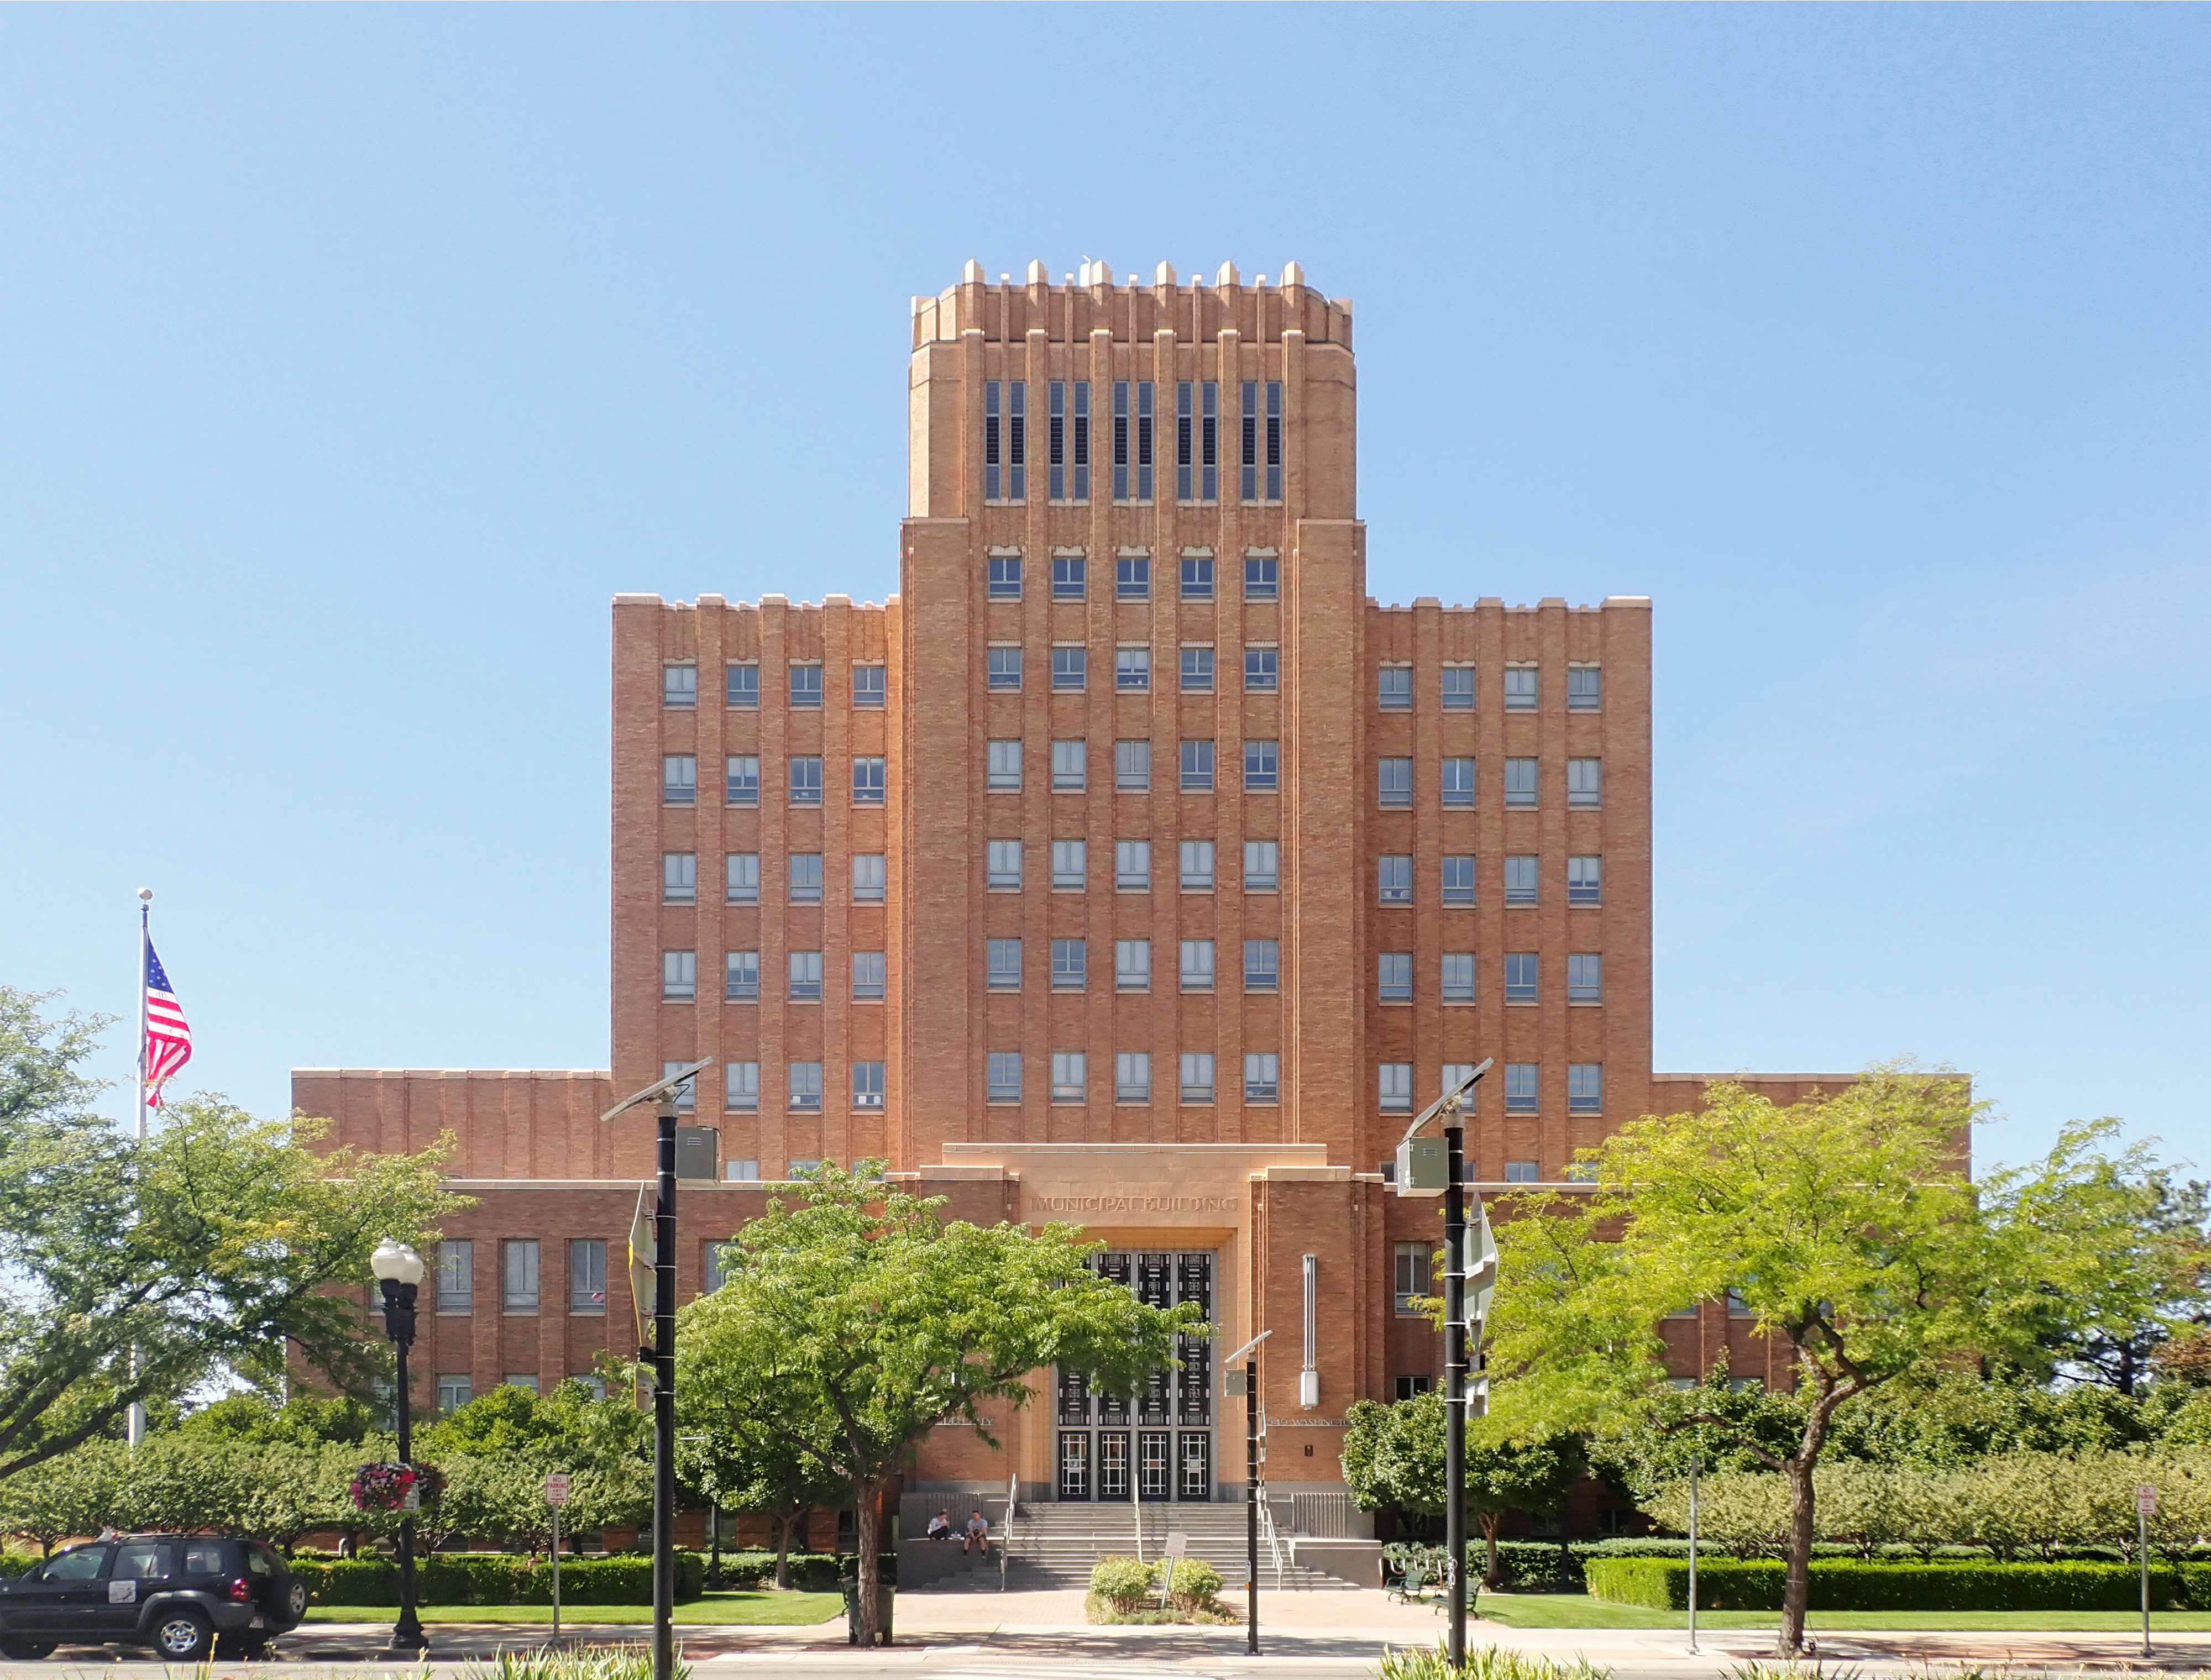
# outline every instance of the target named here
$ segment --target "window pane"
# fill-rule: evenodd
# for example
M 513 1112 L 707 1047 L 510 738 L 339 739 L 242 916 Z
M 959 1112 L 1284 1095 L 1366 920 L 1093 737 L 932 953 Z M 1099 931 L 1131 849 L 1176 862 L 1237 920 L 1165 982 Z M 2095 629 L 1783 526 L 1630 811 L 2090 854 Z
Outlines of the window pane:
M 822 703 L 822 668 L 818 665 L 794 665 L 789 668 L 790 706 L 798 709 L 819 709 Z
M 880 952 L 854 952 L 851 956 L 853 998 L 857 1000 L 881 1000 L 886 994 L 886 953 Z
M 444 1240 L 438 1244 L 437 1310 L 443 1312 L 468 1312 L 473 1309 L 473 1242 L 469 1240 Z
M 852 897 L 856 903 L 880 903 L 884 901 L 887 892 L 887 859 L 884 854 L 855 854 L 851 861 L 852 879 Z
M 1021 745 L 1019 740 L 991 740 L 987 746 L 986 789 L 994 792 L 1019 792 L 1022 785 Z
M 1131 1102 L 1148 1102 L 1151 1095 L 1150 1058 L 1148 1053 L 1124 1052 L 1116 1055 L 1116 1100 Z
M 887 690 L 887 674 L 885 667 L 879 665 L 862 665 L 852 668 L 852 704 L 857 709 L 882 709 L 886 704 Z
M 1602 860 L 1598 855 L 1570 857 L 1567 861 L 1567 893 L 1569 905 L 1595 905 L 1602 903 Z
M 1080 601 L 1085 595 L 1086 562 L 1082 555 L 1055 555 L 1052 559 L 1052 595 L 1055 600 Z
M 1148 692 L 1150 686 L 1150 650 L 1142 647 L 1122 647 L 1116 650 L 1115 680 L 1117 691 L 1133 692 Z
M 1387 905 L 1409 905 L 1413 901 L 1412 873 L 1414 859 L 1408 855 L 1382 855 L 1378 861 L 1378 903 Z
M 1378 760 L 1378 794 L 1379 805 L 1387 807 L 1408 807 L 1412 802 L 1412 762 L 1408 758 L 1384 758 Z
M 536 1311 L 539 1302 L 538 1271 L 538 1242 L 533 1239 L 510 1239 L 502 1243 L 503 1302 L 506 1311 Z
M 603 1314 L 606 1308 L 606 1242 L 603 1239 L 578 1239 L 569 1242 L 570 1287 L 569 1307 L 572 1314 Z
M 1215 650 L 1210 647 L 1186 647 L 1180 649 L 1180 688 L 1183 692 L 1213 692 L 1215 686 Z
M 1057 645 L 1051 649 L 1051 686 L 1055 692 L 1082 692 L 1087 686 L 1087 649 L 1081 646 Z
M 823 789 L 822 760 L 819 756 L 808 755 L 792 758 L 790 762 L 790 801 L 793 806 L 819 806 L 822 803 Z
M 1180 942 L 1180 983 L 1182 990 L 1187 992 L 1208 992 L 1215 989 L 1215 945 L 1212 940 L 1184 940 Z
M 1082 891 L 1087 885 L 1087 843 L 1080 840 L 1056 840 L 1051 843 L 1051 886 L 1055 891 Z
M 1086 743 L 1080 740 L 1056 740 L 1052 743 L 1052 789 L 1054 792 L 1081 792 L 1087 786 Z
M 667 853 L 663 855 L 662 902 L 674 903 L 688 903 L 696 902 L 696 855 L 688 853 Z
M 755 1061 L 728 1062 L 724 1067 L 724 1108 L 730 1112 L 756 1112 L 759 1106 L 759 1064 Z
M 1246 648 L 1244 686 L 1247 692 L 1279 692 L 1279 652 L 1275 648 Z
M 698 694 L 698 672 L 695 664 L 665 664 L 663 668 L 663 703 L 665 707 L 695 708 Z
M 1020 692 L 1022 681 L 1022 650 L 1017 646 L 994 646 L 986 650 L 986 687 L 992 692 Z
M 1570 807 L 1590 807 L 1601 805 L 1601 759 L 1592 758 L 1570 758 L 1567 764 L 1567 801 Z
M 1087 973 L 1087 941 L 1081 940 L 1056 940 L 1051 942 L 1051 986 L 1054 990 L 1081 990 L 1085 987 Z
M 1247 1102 L 1269 1103 L 1278 1101 L 1279 1084 L 1279 1058 L 1275 1053 L 1247 1053 L 1245 1058 L 1245 1096 Z
M 1245 744 L 1245 788 L 1247 792 L 1275 792 L 1279 790 L 1278 742 L 1273 740 L 1247 740 Z
M 817 1061 L 793 1061 L 787 1064 L 788 1106 L 791 1110 L 804 1111 L 819 1110 L 822 1105 L 821 1064 Z
M 1279 941 L 1273 940 L 1246 940 L 1245 943 L 1245 990 L 1258 992 L 1272 992 L 1279 989 Z
M 1246 841 L 1244 850 L 1244 872 L 1245 890 L 1271 891 L 1279 890 L 1279 843 L 1275 841 Z
M 819 1001 L 822 994 L 822 952 L 815 951 L 788 952 L 789 998 L 797 1001 Z
M 1509 807 L 1534 807 L 1537 801 L 1537 783 L 1538 761 L 1532 758 L 1509 758 L 1505 762 L 1505 802 Z
M 672 805 L 692 805 L 696 801 L 696 759 L 694 755 L 666 755 L 663 760 L 663 803 Z
M 1214 791 L 1215 742 L 1209 740 L 1183 740 L 1180 748 L 1180 787 L 1184 793 L 1210 793 Z
M 1124 891 L 1148 891 L 1150 886 L 1150 846 L 1148 841 L 1118 841 L 1115 850 L 1116 888 Z
M 1538 957 L 1533 952 L 1507 953 L 1505 959 L 1505 1002 L 1510 1003 L 1535 1003 L 1538 998 Z
M 1279 593 L 1279 560 L 1275 556 L 1246 556 L 1245 565 L 1245 598 L 1248 601 L 1275 601 Z
M 1150 788 L 1151 742 L 1142 740 L 1127 740 L 1116 742 L 1116 791 L 1140 793 L 1148 792 Z
M 789 855 L 789 902 L 795 903 L 818 903 L 823 902 L 823 859 L 820 853 L 795 853 Z
M 1411 1084 L 1412 1065 L 1408 1063 L 1381 1063 L 1378 1070 L 1378 1091 L 1379 1108 L 1385 1112 L 1409 1111 L 1411 1108 Z
M 1447 807 L 1472 807 L 1475 802 L 1475 759 L 1469 758 L 1446 758 L 1442 764 L 1442 803 Z
M 1441 982 L 1443 1000 L 1447 1003 L 1472 1003 L 1475 1001 L 1475 958 L 1473 953 L 1444 953 L 1441 958 Z
M 758 709 L 760 695 L 760 673 L 757 662 L 730 663 L 726 668 L 725 702 L 729 707 L 742 709 Z
M 990 890 L 1008 891 L 1017 890 L 1022 885 L 1022 849 L 1021 841 L 1011 839 L 992 839 L 986 843 L 986 887 Z
M 1471 710 L 1475 704 L 1475 668 L 1470 666 L 1445 667 L 1441 674 L 1441 702 L 1444 710 Z
M 760 995 L 759 952 L 755 951 L 730 951 L 725 953 L 724 1001 L 732 1002 L 757 1002 Z
M 886 760 L 880 757 L 860 757 L 852 760 L 852 799 L 856 805 L 881 805 L 885 803 L 887 789 Z
M 1383 667 L 1378 673 L 1378 701 L 1381 710 L 1409 710 L 1412 704 L 1412 672 L 1410 667 Z
M 1147 554 L 1123 554 L 1117 559 L 1116 593 L 1118 599 L 1128 601 L 1145 601 L 1150 596 L 1150 559 Z
M 1183 1053 L 1180 1057 L 1180 1098 L 1185 1102 L 1212 1102 L 1215 1094 L 1214 1055 L 1211 1052 Z
M 1578 666 L 1568 668 L 1568 705 L 1570 710 L 1591 710 L 1600 709 L 1602 698 L 1602 671 L 1596 666 Z
M 1186 840 L 1179 843 L 1179 875 L 1181 890 L 1184 891 L 1212 891 L 1215 886 L 1215 843 L 1209 840 Z
M 1537 704 L 1538 672 L 1533 666 L 1508 666 L 1505 673 L 1505 703 L 1507 710 L 1534 710 Z
M 1147 992 L 1150 984 L 1150 943 L 1148 940 L 1127 940 L 1116 941 L 1116 990 L 1126 992 Z
M 725 857 L 725 902 L 731 903 L 758 903 L 760 893 L 760 858 L 758 854 L 727 854 Z

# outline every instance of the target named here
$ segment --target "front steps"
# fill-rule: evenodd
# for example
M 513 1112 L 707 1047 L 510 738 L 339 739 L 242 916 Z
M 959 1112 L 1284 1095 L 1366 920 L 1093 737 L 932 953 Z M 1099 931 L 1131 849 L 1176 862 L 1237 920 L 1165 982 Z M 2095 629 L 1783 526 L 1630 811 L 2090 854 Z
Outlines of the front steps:
M 1092 1566 L 1102 1556 L 1137 1555 L 1139 1515 L 1142 1527 L 1142 1556 L 1149 1561 L 1164 1555 L 1170 1531 L 1188 1535 L 1187 1556 L 1202 1559 L 1219 1571 L 1227 1587 L 1240 1589 L 1247 1580 L 1246 1509 L 1241 1502 L 1155 1504 L 1046 1502 L 1021 1504 L 1011 1526 L 1009 1586 L 1063 1588 L 1087 1587 Z M 1285 1561 L 1278 1584 L 1282 1590 L 1354 1590 L 1356 1583 L 1312 1568 L 1287 1562 L 1292 1545 L 1286 1536 L 1281 1543 Z M 1262 1534 L 1259 1583 L 1262 1592 L 1278 1587 L 1273 1557 Z

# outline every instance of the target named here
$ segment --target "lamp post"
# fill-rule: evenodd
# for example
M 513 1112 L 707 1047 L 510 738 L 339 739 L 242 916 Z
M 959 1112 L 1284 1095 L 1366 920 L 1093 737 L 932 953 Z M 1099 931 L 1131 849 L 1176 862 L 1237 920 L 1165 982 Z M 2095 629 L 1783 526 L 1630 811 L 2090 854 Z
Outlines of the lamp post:
M 1259 1654 L 1258 1612 L 1259 1574 L 1258 1566 L 1261 1417 L 1257 1349 L 1273 1333 L 1265 1329 L 1223 1360 L 1224 1392 L 1233 1398 L 1240 1386 L 1245 1405 L 1246 1438 L 1246 1470 L 1247 1653 Z M 1244 1361 L 1241 1373 L 1232 1369 L 1239 1360 Z
M 421 1256 L 406 1245 L 386 1237 L 371 1256 L 371 1267 L 381 1287 L 386 1331 L 395 1346 L 397 1450 L 401 1462 L 411 1465 L 410 1404 L 406 1356 L 414 1339 L 417 1289 L 425 1270 Z M 403 1510 L 398 1540 L 401 1604 L 385 1654 L 403 1659 L 418 1656 L 427 1650 L 427 1641 L 416 1611 L 414 1549 L 415 1525 L 411 1511 Z

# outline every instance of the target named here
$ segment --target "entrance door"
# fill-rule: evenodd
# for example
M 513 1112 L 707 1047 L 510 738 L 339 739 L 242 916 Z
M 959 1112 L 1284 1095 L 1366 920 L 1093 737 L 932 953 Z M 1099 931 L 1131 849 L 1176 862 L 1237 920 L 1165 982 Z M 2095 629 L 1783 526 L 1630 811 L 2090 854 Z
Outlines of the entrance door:
M 1097 1393 L 1085 1374 L 1057 1372 L 1057 1497 L 1064 1501 L 1209 1501 L 1213 1496 L 1213 1339 L 1186 1336 L 1178 1339 L 1178 1370 L 1154 1370 L 1130 1400 Z M 1208 1322 L 1214 1321 L 1215 1255 L 1209 1252 L 1118 1252 L 1099 1255 L 1094 1264 L 1101 1276 L 1130 1287 L 1145 1304 L 1164 1307 L 1185 1302 L 1199 1306 Z
M 1058 1497 L 1063 1501 L 1087 1501 L 1091 1498 L 1092 1435 L 1087 1430 L 1062 1430 L 1059 1435 Z

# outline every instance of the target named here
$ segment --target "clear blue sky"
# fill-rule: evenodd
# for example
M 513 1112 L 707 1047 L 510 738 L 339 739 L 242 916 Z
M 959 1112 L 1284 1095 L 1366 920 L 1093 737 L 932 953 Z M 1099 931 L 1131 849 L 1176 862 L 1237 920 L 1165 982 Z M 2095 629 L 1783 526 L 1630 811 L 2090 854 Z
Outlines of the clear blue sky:
M 2211 1165 L 2201 1066 L 2205 982 L 2211 299 L 2211 10 L 2116 6 L 1771 8 L 24 8 L 0 9 L 0 978 L 116 1012 L 132 1007 L 134 888 L 157 888 L 157 939 L 200 1038 L 187 1079 L 281 1109 L 291 1065 L 597 1066 L 606 1058 L 608 596 L 619 590 L 879 598 L 894 588 L 909 295 L 949 284 L 962 264 L 1278 272 L 1287 257 L 1359 311 L 1364 510 L 1378 597 L 1656 597 L 1658 1063 L 1667 1069 L 1832 1069 L 1905 1052 L 1970 1069 L 2012 1118 L 1981 1149 L 2015 1158 L 2068 1116 L 2110 1112 Z

